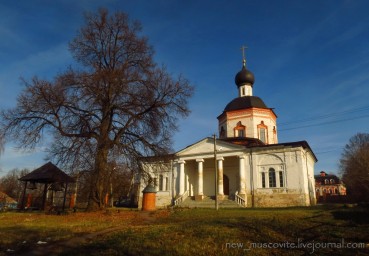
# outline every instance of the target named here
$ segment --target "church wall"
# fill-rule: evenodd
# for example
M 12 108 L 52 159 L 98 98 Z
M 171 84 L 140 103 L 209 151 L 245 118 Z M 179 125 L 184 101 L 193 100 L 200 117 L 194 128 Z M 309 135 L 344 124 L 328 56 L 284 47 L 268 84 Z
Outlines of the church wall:
M 311 205 L 315 205 L 317 200 L 315 190 L 315 183 L 314 172 L 315 160 L 310 152 L 308 152 L 307 155 L 308 174 L 308 182 L 309 188 L 308 190 L 310 194 L 309 196 Z
M 301 170 L 300 168 L 301 173 L 300 176 L 303 183 L 302 184 L 303 193 L 306 195 L 305 200 L 306 204 L 309 204 L 310 200 L 309 186 L 308 177 L 308 165 L 306 155 L 304 151 L 302 150 L 298 153 L 300 153 L 301 163 Z
M 203 166 L 203 191 L 204 195 L 209 196 L 214 196 L 215 194 L 215 175 L 214 162 L 214 158 L 212 159 L 205 159 Z
M 239 190 L 240 182 L 240 155 L 244 155 L 244 164 L 247 200 L 247 207 L 276 207 L 299 206 L 306 206 L 315 204 L 315 186 L 313 177 L 315 160 L 312 154 L 301 147 L 272 146 L 267 148 L 259 147 L 231 153 L 225 151 L 218 154 L 218 157 L 223 157 L 223 174 L 227 176 L 229 180 L 229 195 L 233 196 L 235 192 Z M 168 191 L 158 191 L 156 200 L 158 208 L 164 207 L 172 203 L 173 199 L 179 194 L 179 163 L 172 166 L 159 164 L 146 165 L 147 173 L 157 173 L 156 177 L 161 174 L 166 174 L 171 182 L 168 185 Z M 194 196 L 198 194 L 198 166 L 197 157 L 186 157 L 184 167 L 184 171 L 186 176 L 185 183 L 185 190 L 190 189 L 190 196 Z M 214 158 L 203 158 L 203 191 L 205 196 L 215 196 L 215 179 Z M 269 168 L 274 168 L 276 174 L 275 179 L 275 187 L 269 187 L 269 177 L 265 176 L 265 181 L 263 185 L 261 172 L 269 175 Z M 142 191 L 146 185 L 146 181 L 140 186 L 140 205 L 142 202 Z
M 186 161 L 185 166 L 185 173 L 186 177 L 185 186 L 185 191 L 188 190 L 189 190 L 189 196 L 194 196 L 197 192 L 196 190 L 198 181 L 197 180 L 197 164 L 195 160 L 191 160 L 193 161 Z
M 254 152 L 248 156 L 246 165 L 248 170 L 247 175 L 247 194 L 248 207 L 271 207 L 298 206 L 305 206 L 310 205 L 309 194 L 309 189 L 305 190 L 305 182 L 308 189 L 307 181 L 302 176 L 302 171 L 307 169 L 303 167 L 302 154 L 303 148 L 285 148 L 275 150 L 269 148 L 268 153 L 262 152 Z M 262 187 L 262 180 L 261 173 L 269 171 L 269 168 L 274 168 L 277 174 L 281 170 L 283 174 L 283 187 L 280 187 L 279 175 L 276 175 L 276 187 L 270 188 L 268 186 L 269 180 L 267 175 L 265 182 L 265 188 Z M 309 161 L 309 168 L 312 168 L 313 161 Z M 252 187 L 254 187 L 254 196 L 252 199 Z
M 227 176 L 229 180 L 229 195 L 233 196 L 238 189 L 239 185 L 239 161 L 238 157 L 226 157 L 224 158 L 223 169 L 223 174 Z
M 156 193 L 156 207 L 161 208 L 172 205 L 172 196 L 170 192 L 168 191 L 160 191 Z
M 166 163 L 156 162 L 154 163 L 144 163 L 143 168 L 146 173 L 140 176 L 140 182 L 137 193 L 138 193 L 138 208 L 140 209 L 142 206 L 143 193 L 142 192 L 148 184 L 148 176 L 155 180 L 155 187 L 157 191 L 156 196 L 156 208 L 162 208 L 172 204 L 173 194 L 172 185 L 174 181 L 173 178 L 175 175 L 171 172 L 173 171 L 171 163 Z M 160 181 L 159 179 L 163 179 Z

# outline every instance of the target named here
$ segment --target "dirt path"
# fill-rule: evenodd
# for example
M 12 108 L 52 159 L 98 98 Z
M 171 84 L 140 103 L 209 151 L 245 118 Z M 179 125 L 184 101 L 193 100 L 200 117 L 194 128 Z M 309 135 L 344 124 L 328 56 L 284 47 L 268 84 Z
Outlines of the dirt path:
M 41 244 L 35 245 L 34 249 L 18 255 L 29 256 L 57 255 L 65 251 L 70 251 L 82 245 L 94 240 L 98 237 L 103 237 L 114 232 L 120 231 L 125 229 L 128 227 L 125 225 L 123 226 L 111 227 L 81 236 L 71 238 L 67 240 L 60 241 L 54 242 L 49 242 L 46 244 Z M 133 225 L 149 225 L 155 221 L 158 217 L 152 212 L 139 212 L 138 217 L 137 223 L 130 224 Z

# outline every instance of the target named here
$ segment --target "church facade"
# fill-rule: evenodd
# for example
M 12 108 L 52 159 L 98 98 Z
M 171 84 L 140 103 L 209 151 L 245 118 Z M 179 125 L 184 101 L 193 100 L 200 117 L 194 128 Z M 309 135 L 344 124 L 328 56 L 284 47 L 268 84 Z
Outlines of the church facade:
M 156 186 L 156 207 L 164 207 L 170 205 L 180 205 L 189 200 L 198 201 L 217 197 L 218 201 L 227 200 L 233 200 L 242 207 L 271 207 L 304 206 L 314 205 L 316 201 L 314 174 L 314 166 L 317 160 L 312 150 L 306 141 L 278 143 L 277 116 L 272 108 L 268 108 L 261 98 L 253 95 L 254 83 L 254 74 L 246 68 L 246 62 L 244 58 L 242 69 L 236 74 L 235 81 L 239 95 L 226 105 L 223 112 L 217 117 L 219 134 L 218 138 L 205 138 L 175 153 L 162 158 L 147 158 L 143 162 L 146 178 L 141 177 L 140 181 L 138 203 L 140 208 L 142 192 L 150 180 Z

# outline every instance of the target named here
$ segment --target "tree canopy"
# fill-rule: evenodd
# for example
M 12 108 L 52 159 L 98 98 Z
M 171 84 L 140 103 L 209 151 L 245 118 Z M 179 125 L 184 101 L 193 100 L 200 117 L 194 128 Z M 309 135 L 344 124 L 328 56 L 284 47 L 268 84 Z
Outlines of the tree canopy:
M 163 66 L 156 64 L 153 59 L 153 50 L 146 37 L 141 36 L 141 27 L 138 21 L 131 21 L 126 13 L 118 12 L 111 14 L 105 9 L 101 9 L 96 13 L 85 14 L 85 24 L 69 44 L 70 52 L 79 65 L 75 67 L 69 67 L 65 72 L 56 75 L 52 81 L 41 79 L 36 76 L 29 81 L 24 81 L 25 87 L 19 96 L 15 108 L 0 111 L 0 137 L 3 141 L 10 140 L 17 142 L 21 148 L 33 148 L 44 139 L 44 134 L 50 134 L 54 137 L 49 153 L 57 162 L 76 168 L 91 169 L 89 209 L 103 208 L 103 198 L 108 189 L 108 179 L 111 168 L 110 163 L 119 161 L 126 162 L 135 162 L 139 157 L 165 154 L 170 150 L 172 133 L 177 129 L 177 118 L 189 115 L 188 100 L 192 95 L 194 89 L 184 77 L 173 78 Z
M 355 200 L 360 201 L 364 201 L 369 202 L 369 134 L 363 133 L 359 133 L 352 137 L 351 137 L 348 143 L 345 147 L 340 160 L 340 171 L 342 175 L 342 181 L 346 184 L 347 188 L 347 193 Z

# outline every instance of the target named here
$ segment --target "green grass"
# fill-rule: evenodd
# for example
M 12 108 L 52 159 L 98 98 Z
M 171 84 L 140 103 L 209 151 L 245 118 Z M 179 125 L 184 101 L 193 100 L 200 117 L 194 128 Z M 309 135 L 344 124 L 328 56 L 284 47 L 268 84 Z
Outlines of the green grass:
M 85 235 L 90 233 L 95 232 L 124 223 L 129 224 L 134 218 L 135 212 L 127 211 L 126 213 L 118 214 L 111 214 L 106 212 L 92 213 L 78 213 L 66 215 L 47 215 L 42 212 L 6 212 L 0 213 L 0 255 L 8 255 L 4 252 L 8 250 L 14 251 L 14 253 L 24 253 L 35 247 L 35 244 L 39 241 L 53 243 Z
M 347 243 L 369 243 L 369 223 L 357 223 L 357 218 L 335 219 L 334 214 L 341 212 L 354 213 L 358 209 L 328 209 L 320 207 L 314 208 L 259 209 L 222 209 L 217 212 L 210 209 L 191 209 L 173 211 L 168 218 L 161 218 L 151 225 L 147 226 L 132 227 L 81 247 L 76 255 L 207 255 L 299 255 L 310 254 L 314 250 L 305 248 L 293 249 L 269 248 L 251 248 L 253 243 L 293 243 L 341 243 L 342 239 Z M 361 249 L 324 248 L 315 250 L 316 255 L 342 255 L 369 254 L 369 248 Z M 242 248 L 229 248 L 232 247 L 242 246 Z
M 111 227 L 121 227 L 118 231 L 94 237 L 83 244 L 77 244 L 72 248 L 64 248 L 62 255 L 208 255 L 361 255 L 369 255 L 369 248 L 362 249 L 328 248 L 318 248 L 311 254 L 313 248 L 299 248 L 291 249 L 281 248 L 259 248 L 271 243 L 281 243 L 280 246 L 288 246 L 287 242 L 308 246 L 325 243 L 341 243 L 343 238 L 346 243 L 362 243 L 369 244 L 369 209 L 357 207 L 353 208 L 345 208 L 341 206 L 323 207 L 307 208 L 253 209 L 221 209 L 217 211 L 210 209 L 187 209 L 161 210 L 151 213 L 146 213 L 139 211 L 128 211 L 94 214 L 58 216 L 32 215 L 31 221 L 27 214 L 18 213 L 0 214 L 0 255 L 8 247 L 16 248 L 16 252 L 24 252 L 27 248 L 21 245 L 23 238 L 34 243 L 39 236 L 51 243 L 81 236 Z M 15 214 L 17 221 L 9 222 L 10 214 Z M 27 237 L 29 233 L 36 234 L 33 240 Z M 11 234 L 6 236 L 3 232 Z M 279 246 L 270 244 L 273 247 Z

